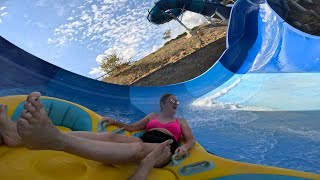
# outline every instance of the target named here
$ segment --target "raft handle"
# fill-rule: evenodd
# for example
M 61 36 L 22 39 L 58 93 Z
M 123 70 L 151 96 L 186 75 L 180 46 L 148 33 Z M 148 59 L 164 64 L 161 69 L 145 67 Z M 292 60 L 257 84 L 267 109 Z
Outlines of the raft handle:
M 209 161 L 202 161 L 194 163 L 188 165 L 182 166 L 178 171 L 181 176 L 187 176 L 203 172 L 208 171 L 214 168 L 215 166 L 215 164 L 213 162 Z
M 178 154 L 179 153 L 175 153 L 172 157 L 171 160 L 171 164 L 169 165 L 174 166 L 176 166 L 181 163 L 184 159 L 188 157 L 190 155 L 187 155 L 181 158 L 177 158 Z
M 98 133 L 102 132 L 106 132 L 107 129 L 105 128 L 110 124 L 108 123 L 104 121 L 104 123 L 101 119 L 98 123 L 97 127 L 97 131 Z M 118 128 L 114 130 L 113 129 L 112 133 L 117 134 L 123 134 L 125 130 L 124 128 Z

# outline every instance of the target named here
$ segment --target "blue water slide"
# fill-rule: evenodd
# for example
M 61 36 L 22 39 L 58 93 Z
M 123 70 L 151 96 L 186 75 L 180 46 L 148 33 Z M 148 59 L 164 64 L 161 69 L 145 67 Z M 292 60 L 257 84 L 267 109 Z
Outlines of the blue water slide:
M 154 6 L 149 10 L 148 20 L 153 23 L 156 24 L 162 24 L 171 21 L 174 17 L 178 17 L 186 10 L 201 14 L 207 16 L 211 16 L 215 13 L 217 12 L 227 19 L 229 18 L 231 7 L 227 7 L 223 5 L 222 5 L 220 0 L 160 0 L 156 2 L 155 2 Z M 175 15 L 174 16 L 170 15 L 171 14 Z
M 283 19 L 272 10 L 265 0 L 238 0 L 232 8 L 227 35 L 227 48 L 218 61 L 202 75 L 188 81 L 166 86 L 144 87 L 115 85 L 90 79 L 73 73 L 51 64 L 28 53 L 1 37 L 0 42 L 0 96 L 23 94 L 27 94 L 33 91 L 39 91 L 44 95 L 65 99 L 83 105 L 102 115 L 119 117 L 128 122 L 133 122 L 151 111 L 159 112 L 159 97 L 165 93 L 173 93 L 179 98 L 180 102 L 179 112 L 188 119 L 198 141 L 208 150 L 220 156 L 248 162 L 259 163 L 319 173 L 319 162 L 320 156 L 317 150 L 320 146 L 318 135 L 320 131 L 318 120 L 320 115 L 320 37 L 307 34 L 300 31 L 287 24 Z M 194 105 L 201 106 L 210 106 L 222 104 L 232 108 L 245 107 L 236 112 L 243 112 L 244 114 L 221 120 L 214 119 L 215 114 L 222 112 L 214 109 L 194 111 L 189 108 Z M 265 154 L 259 154 L 250 159 L 245 159 L 252 154 L 256 154 L 262 151 L 269 142 L 272 149 Z M 207 142 L 213 137 L 218 137 L 213 145 Z M 259 146 L 259 141 L 264 145 L 262 150 L 253 151 Z M 219 115 L 223 117 L 235 113 L 229 111 Z M 261 139 L 264 135 L 275 139 Z M 256 117 L 250 118 L 252 114 L 259 115 L 258 121 Z M 235 134 L 244 127 L 248 129 Z M 256 137 L 251 135 L 258 130 Z M 296 155 L 292 152 L 305 153 Z M 200 123 L 196 121 L 203 116 Z M 229 126 L 225 125 L 230 118 Z M 278 119 L 284 116 L 288 119 Z M 213 126 L 218 123 L 223 123 L 218 126 Z M 246 155 L 238 156 L 242 152 Z M 237 121 L 241 121 L 239 127 Z M 228 129 L 218 129 L 224 127 Z M 278 151 L 273 150 L 278 147 Z M 202 122 L 203 126 L 199 126 Z

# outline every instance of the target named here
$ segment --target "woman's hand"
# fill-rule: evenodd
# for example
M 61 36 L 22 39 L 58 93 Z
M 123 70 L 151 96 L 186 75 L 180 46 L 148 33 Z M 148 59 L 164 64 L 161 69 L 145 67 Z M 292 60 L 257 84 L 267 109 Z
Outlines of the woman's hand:
M 103 117 L 101 121 L 103 122 L 101 122 L 102 124 L 107 123 L 107 125 L 115 125 L 117 121 L 112 119 L 108 117 Z
M 181 158 L 187 155 L 188 155 L 188 149 L 182 145 L 183 146 L 178 147 L 175 151 L 175 153 L 179 153 L 178 154 L 177 158 Z

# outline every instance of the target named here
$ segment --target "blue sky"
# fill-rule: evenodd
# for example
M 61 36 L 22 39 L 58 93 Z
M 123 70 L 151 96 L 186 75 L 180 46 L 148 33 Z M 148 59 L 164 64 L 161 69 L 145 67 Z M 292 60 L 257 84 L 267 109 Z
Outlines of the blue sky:
M 158 26 L 151 24 L 147 19 L 148 11 L 153 5 L 155 1 L 145 0 L 37 0 L 2 0 L 0 3 L 0 35 L 21 48 L 51 63 L 68 70 L 87 77 L 94 78 L 101 75 L 98 62 L 105 58 L 109 54 L 116 53 L 125 59 L 136 61 L 156 50 L 160 48 L 165 42 L 162 38 L 165 31 L 171 28 L 172 38 L 186 31 L 184 28 L 174 21 Z M 183 22 L 190 28 L 203 23 L 207 20 L 201 15 L 190 12 L 186 12 L 183 16 Z

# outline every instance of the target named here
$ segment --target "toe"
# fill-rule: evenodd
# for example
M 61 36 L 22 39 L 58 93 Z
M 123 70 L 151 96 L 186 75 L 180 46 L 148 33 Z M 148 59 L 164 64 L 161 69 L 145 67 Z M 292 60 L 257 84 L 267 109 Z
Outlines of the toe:
M 172 141 L 174 140 L 170 139 L 165 141 L 166 145 L 170 145 L 174 142 Z
M 36 97 L 34 98 L 39 99 L 41 95 L 41 93 L 39 92 L 33 92 L 31 93 L 27 96 L 27 100 L 28 102 L 31 97 Z
M 35 109 L 39 111 L 43 106 L 42 105 L 40 102 L 39 98 L 41 97 L 32 97 L 26 102 L 29 102 Z
M 158 145 L 158 149 L 160 149 L 164 150 L 165 148 L 169 148 L 171 143 L 174 141 L 170 139 L 171 140 L 166 140 L 166 141 L 161 143 L 161 144 Z
M 33 119 L 33 118 L 32 114 L 27 110 L 25 109 L 21 112 L 20 117 L 30 122 L 31 124 Z
M 27 101 L 24 105 L 24 109 L 31 113 L 34 117 L 35 116 L 36 110 L 34 106 L 32 106 L 32 104 L 28 102 Z
M 7 110 L 7 105 L 3 104 L 0 104 L 0 112 L 7 112 L 8 108 Z
M 32 127 L 29 122 L 25 119 L 23 118 L 19 118 L 17 121 L 17 130 L 19 135 L 21 136 L 22 135 L 26 133 L 24 132 L 26 132 L 32 128 Z

